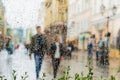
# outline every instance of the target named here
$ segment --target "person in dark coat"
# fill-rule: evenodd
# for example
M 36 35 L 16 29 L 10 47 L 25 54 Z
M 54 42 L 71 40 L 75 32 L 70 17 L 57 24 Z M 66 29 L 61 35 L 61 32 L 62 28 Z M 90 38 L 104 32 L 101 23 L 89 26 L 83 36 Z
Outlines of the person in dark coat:
M 90 42 L 87 47 L 88 49 L 88 54 L 92 54 L 93 46 L 92 42 Z
M 69 42 L 67 48 L 68 57 L 71 59 L 72 55 L 72 51 L 74 50 L 74 46 L 73 46 L 72 42 Z
M 32 59 L 31 54 L 34 53 L 35 64 L 36 68 L 36 79 L 39 79 L 39 71 L 40 73 L 42 63 L 45 53 L 48 53 L 48 49 L 47 40 L 45 35 L 41 33 L 41 27 L 39 26 L 36 27 L 37 34 L 32 37 L 30 47 L 30 54 L 29 55 L 30 59 Z
M 96 61 L 98 61 L 99 57 L 99 47 L 97 42 L 96 47 Z
M 28 54 L 30 45 L 27 43 L 25 43 L 25 47 L 27 51 L 27 55 Z
M 91 60 L 93 56 L 93 51 L 92 53 L 93 49 L 93 45 L 91 41 L 90 44 L 89 42 L 87 46 L 88 52 L 88 60 Z
M 56 78 L 58 69 L 60 64 L 61 59 L 63 59 L 62 55 L 63 57 L 63 46 L 61 42 L 60 44 L 60 38 L 61 37 L 57 36 L 56 35 L 55 42 L 51 44 L 50 50 L 50 54 L 52 58 L 53 70 L 54 78 Z
M 8 38 L 8 40 L 5 46 L 6 49 L 9 55 L 13 54 L 14 47 L 14 43 L 13 45 L 11 38 Z

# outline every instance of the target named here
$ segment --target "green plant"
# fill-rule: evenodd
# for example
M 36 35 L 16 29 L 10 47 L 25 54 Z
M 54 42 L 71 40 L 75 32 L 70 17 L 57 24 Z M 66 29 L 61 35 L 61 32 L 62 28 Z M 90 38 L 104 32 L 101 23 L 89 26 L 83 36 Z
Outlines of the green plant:
M 89 60 L 88 65 L 85 67 L 87 67 L 89 72 L 88 72 L 87 76 L 87 80 L 93 80 L 93 69 L 92 62 L 93 61 Z
M 88 78 L 84 76 L 83 72 L 82 71 L 80 76 L 77 72 L 75 75 L 75 76 L 74 80 L 86 80 Z
M 47 73 L 43 73 L 42 76 L 43 77 L 38 80 L 45 80 L 46 74 Z
M 26 71 L 22 77 L 21 75 L 21 80 L 26 80 L 28 77 L 28 75 Z
M 118 73 L 120 73 L 120 67 L 117 72 Z
M 4 77 L 6 76 L 0 76 L 0 80 L 8 80 Z
M 91 62 L 90 59 L 87 66 L 86 66 L 88 69 L 88 74 L 86 75 L 85 76 L 83 72 L 81 72 L 81 74 L 76 73 L 73 78 L 71 75 L 70 77 L 70 71 L 71 69 L 69 65 L 67 68 L 63 73 L 64 75 L 60 78 L 56 80 L 72 80 L 70 79 L 75 80 L 93 80 L 93 67 Z M 22 77 L 21 75 L 21 80 L 25 80 L 29 77 L 27 72 L 26 71 L 23 75 Z M 17 80 L 17 73 L 14 69 L 12 74 L 13 76 L 13 80 Z M 42 78 L 38 79 L 41 80 L 47 80 L 45 79 L 46 77 L 46 73 L 43 73 Z M 112 76 L 108 79 L 111 80 L 116 80 L 115 76 L 114 75 L 110 75 Z M 0 76 L 0 80 L 8 80 L 4 77 L 6 76 Z M 101 76 L 102 77 L 98 80 L 107 80 L 105 79 Z M 119 70 L 118 69 L 116 76 L 119 72 L 120 74 L 120 67 Z
M 116 77 L 112 75 L 110 78 L 110 80 L 117 80 L 114 78 Z
M 68 68 L 62 73 L 64 74 L 63 77 L 62 77 L 57 80 L 68 80 L 72 78 L 69 73 L 70 73 L 70 69 L 71 71 L 70 66 L 66 67 Z
M 80 77 L 78 73 L 76 73 L 75 76 L 74 80 L 75 79 L 76 80 L 80 80 Z
M 12 74 L 13 76 L 13 80 L 16 80 L 17 78 L 17 74 L 15 70 L 14 69 Z

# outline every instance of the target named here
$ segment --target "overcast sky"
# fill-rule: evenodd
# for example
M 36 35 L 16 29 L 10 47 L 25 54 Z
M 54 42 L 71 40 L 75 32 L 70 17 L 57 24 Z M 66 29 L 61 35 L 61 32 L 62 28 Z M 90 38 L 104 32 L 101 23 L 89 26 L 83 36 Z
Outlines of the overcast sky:
M 41 0 L 3 0 L 3 2 L 5 6 L 6 12 L 5 17 L 6 15 L 6 19 L 10 26 L 10 27 L 14 28 L 19 27 L 26 27 L 24 28 L 31 27 L 35 27 L 38 23 L 39 25 L 38 21 L 38 17 L 39 11 Z

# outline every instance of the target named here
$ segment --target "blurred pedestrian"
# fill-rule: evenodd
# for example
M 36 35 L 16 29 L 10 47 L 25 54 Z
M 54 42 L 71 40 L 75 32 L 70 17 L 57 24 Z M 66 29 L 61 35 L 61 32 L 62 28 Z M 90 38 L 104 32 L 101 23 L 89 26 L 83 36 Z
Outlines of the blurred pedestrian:
M 88 60 L 92 59 L 93 54 L 92 50 L 93 52 L 93 46 L 92 42 L 89 42 L 87 46 L 88 52 Z
M 17 50 L 19 47 L 19 45 L 16 41 L 14 45 L 15 50 Z
M 102 47 L 99 49 L 101 49 L 100 54 L 101 52 L 101 56 L 100 63 L 104 65 L 105 64 L 109 65 L 109 56 L 107 46 L 104 41 L 102 44 Z
M 57 72 L 60 64 L 60 61 L 64 59 L 63 56 L 63 46 L 61 42 L 60 44 L 60 38 L 61 37 L 57 36 L 56 35 L 55 42 L 51 44 L 50 51 L 51 56 L 52 58 L 53 70 L 54 78 L 58 77 L 57 76 Z
M 98 61 L 99 57 L 99 47 L 97 43 L 96 45 L 96 61 Z
M 5 48 L 8 54 L 6 59 L 7 61 L 7 67 L 6 67 L 8 72 L 7 73 L 9 74 L 7 75 L 9 80 L 13 80 L 12 71 L 12 55 L 14 51 L 14 45 L 11 37 L 8 37 L 6 41 Z
M 30 46 L 30 44 L 29 43 L 25 43 L 25 47 L 27 51 L 27 55 L 28 54 Z
M 11 38 L 8 38 L 6 43 L 5 47 L 9 55 L 13 54 L 14 49 L 14 45 Z
M 45 35 L 44 36 L 41 32 L 41 27 L 39 26 L 36 27 L 37 34 L 32 37 L 30 47 L 30 54 L 29 55 L 30 59 L 32 59 L 31 54 L 34 53 L 35 64 L 36 68 L 36 79 L 39 79 L 39 73 L 41 69 L 42 62 L 44 57 L 45 52 L 49 53 L 48 52 L 48 50 L 47 41 Z
M 88 51 L 88 54 L 92 54 L 93 46 L 92 42 L 88 43 L 87 47 Z
M 71 60 L 72 54 L 73 49 L 74 51 L 74 47 L 72 43 L 73 42 L 69 42 L 67 47 L 67 51 L 68 55 L 67 55 Z

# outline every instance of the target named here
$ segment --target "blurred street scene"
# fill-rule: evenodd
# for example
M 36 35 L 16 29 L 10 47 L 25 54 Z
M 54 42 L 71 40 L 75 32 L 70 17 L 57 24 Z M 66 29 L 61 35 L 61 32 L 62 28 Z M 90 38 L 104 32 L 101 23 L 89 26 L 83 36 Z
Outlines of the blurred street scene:
M 0 0 L 0 80 L 5 80 L 1 78 L 7 78 L 7 80 L 21 80 L 22 76 L 27 76 L 25 80 L 39 80 L 39 78 L 43 78 L 43 74 L 46 73 L 45 80 L 53 80 L 51 79 L 58 80 L 66 74 L 62 73 L 70 66 L 70 76 L 75 77 L 75 73 L 81 74 L 92 76 L 91 80 L 101 80 L 102 78 L 108 80 L 112 77 L 116 77 L 116 80 L 120 80 L 120 22 L 120 0 L 62 0 Z M 92 66 L 93 74 L 91 72 L 89 67 L 86 67 L 86 65 Z M 13 75 L 13 71 L 15 71 L 17 75 L 16 79 Z M 81 79 L 76 79 L 72 78 L 67 80 L 79 80 Z M 66 80 L 65 78 L 61 80 Z M 88 80 L 90 79 L 85 79 Z

